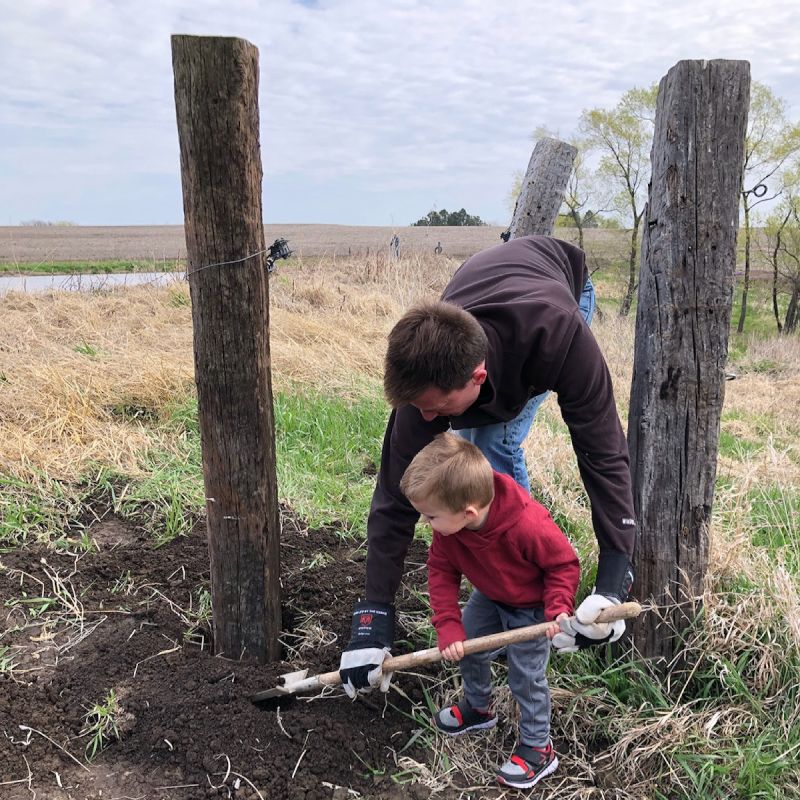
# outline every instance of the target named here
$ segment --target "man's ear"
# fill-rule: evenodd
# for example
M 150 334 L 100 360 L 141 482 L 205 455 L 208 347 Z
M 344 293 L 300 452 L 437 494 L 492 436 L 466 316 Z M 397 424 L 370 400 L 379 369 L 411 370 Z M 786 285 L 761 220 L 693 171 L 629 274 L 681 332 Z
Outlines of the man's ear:
M 482 385 L 486 380 L 488 374 L 485 365 L 485 360 L 477 366 L 473 372 L 472 377 L 472 381 L 477 385 Z

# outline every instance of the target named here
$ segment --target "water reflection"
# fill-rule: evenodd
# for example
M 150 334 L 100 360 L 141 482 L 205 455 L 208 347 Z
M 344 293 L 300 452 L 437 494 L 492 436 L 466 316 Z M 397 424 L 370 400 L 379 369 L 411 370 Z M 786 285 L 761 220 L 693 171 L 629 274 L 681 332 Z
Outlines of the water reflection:
M 97 274 L 0 276 L 0 295 L 10 291 L 31 292 L 64 291 L 98 291 L 127 286 L 146 285 L 162 286 L 173 282 L 177 283 L 185 281 L 185 274 L 181 272 L 156 272 Z

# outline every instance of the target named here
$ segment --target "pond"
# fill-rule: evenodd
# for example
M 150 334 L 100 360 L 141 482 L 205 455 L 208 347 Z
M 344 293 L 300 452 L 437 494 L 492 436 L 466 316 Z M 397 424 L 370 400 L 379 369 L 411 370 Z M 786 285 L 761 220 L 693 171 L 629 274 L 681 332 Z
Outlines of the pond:
M 175 282 L 181 282 L 185 280 L 183 272 L 141 272 L 137 273 L 116 273 L 57 275 L 0 275 L 0 296 L 10 291 L 33 292 L 64 291 L 93 291 L 145 284 L 159 286 Z

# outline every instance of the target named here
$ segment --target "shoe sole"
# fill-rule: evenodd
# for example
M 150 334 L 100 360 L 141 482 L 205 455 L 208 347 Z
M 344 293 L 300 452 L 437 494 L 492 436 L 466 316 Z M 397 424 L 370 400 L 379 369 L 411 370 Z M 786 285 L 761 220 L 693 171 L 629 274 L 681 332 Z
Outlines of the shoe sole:
M 540 772 L 529 781 L 519 782 L 506 779 L 499 775 L 496 776 L 498 782 L 503 785 L 513 788 L 525 789 L 533 787 L 542 779 L 553 773 L 557 769 L 559 762 L 557 757 L 553 757 L 555 758 Z
M 497 725 L 497 719 L 496 715 L 493 719 L 486 721 L 488 722 L 479 723 L 457 731 L 450 731 L 439 726 L 434 718 L 431 720 L 434 726 L 437 730 L 450 737 L 456 737 L 478 731 L 491 729 Z

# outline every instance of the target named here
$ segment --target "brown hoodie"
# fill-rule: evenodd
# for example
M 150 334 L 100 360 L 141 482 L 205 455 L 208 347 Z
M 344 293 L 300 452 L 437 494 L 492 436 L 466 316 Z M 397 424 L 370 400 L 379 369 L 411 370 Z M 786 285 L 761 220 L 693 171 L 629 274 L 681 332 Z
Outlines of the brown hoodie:
M 569 429 L 580 473 L 591 504 L 593 524 L 601 555 L 632 557 L 636 537 L 627 444 L 617 413 L 610 374 L 596 341 L 577 306 L 587 278 L 584 253 L 579 248 L 551 237 L 534 236 L 517 238 L 479 253 L 467 260 L 454 274 L 441 299 L 459 305 L 473 315 L 487 334 L 489 346 L 486 364 L 488 375 L 476 403 L 460 416 L 425 422 L 417 409 L 406 405 L 391 412 L 384 439 L 380 468 L 368 520 L 367 600 L 392 604 L 401 579 L 405 557 L 418 515 L 399 490 L 399 480 L 412 458 L 440 432 L 513 420 L 531 397 L 550 389 L 556 394 L 564 421 Z

